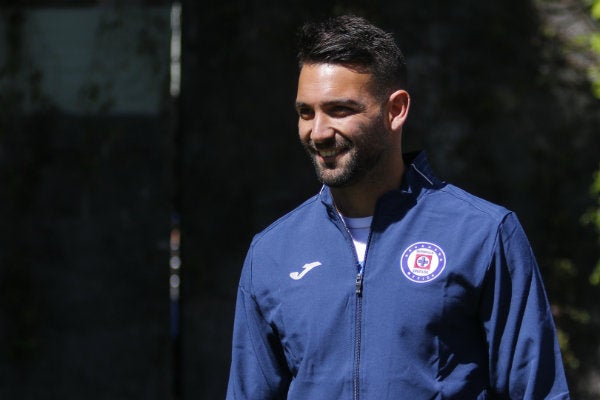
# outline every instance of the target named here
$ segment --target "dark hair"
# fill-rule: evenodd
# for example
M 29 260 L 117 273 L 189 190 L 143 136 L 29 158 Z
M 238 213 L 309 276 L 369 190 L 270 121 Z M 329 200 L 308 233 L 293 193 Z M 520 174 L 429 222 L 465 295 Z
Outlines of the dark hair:
M 300 68 L 305 64 L 317 64 L 322 63 L 339 64 L 364 72 L 370 72 L 373 76 L 376 90 L 386 92 L 391 89 L 406 88 L 406 63 L 403 55 L 392 35 L 375 26 L 364 18 L 352 15 L 344 15 L 331 18 L 321 22 L 313 22 L 303 25 L 299 31 L 298 38 L 298 59 Z

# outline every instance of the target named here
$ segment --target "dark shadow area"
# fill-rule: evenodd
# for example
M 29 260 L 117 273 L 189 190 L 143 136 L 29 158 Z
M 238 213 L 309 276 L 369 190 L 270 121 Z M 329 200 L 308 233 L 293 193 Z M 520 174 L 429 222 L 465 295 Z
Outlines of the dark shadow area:
M 81 8 L 114 9 L 124 17 L 107 17 L 97 30 L 95 72 L 83 74 L 79 113 L 64 111 L 46 84 L 57 75 L 43 74 L 28 61 L 32 48 L 22 30 L 29 30 L 33 6 L 1 9 L 0 84 L 0 398 L 125 399 L 170 399 L 174 391 L 183 399 L 225 397 L 235 296 L 240 269 L 251 237 L 319 189 L 312 167 L 297 139 L 294 104 L 298 71 L 295 55 L 295 31 L 306 20 L 347 12 L 359 13 L 395 33 L 408 59 L 412 108 L 405 134 L 405 150 L 425 149 L 440 177 L 518 212 L 536 253 L 561 332 L 573 398 L 591 399 L 591 373 L 598 370 L 598 290 L 587 279 L 600 256 L 595 231 L 581 223 L 581 216 L 593 203 L 588 191 L 598 164 L 600 102 L 592 97 L 586 77 L 572 70 L 556 40 L 544 35 L 538 10 L 531 1 L 482 2 L 477 0 L 400 2 L 330 1 L 247 2 L 229 0 L 206 3 L 183 0 L 182 96 L 173 104 L 168 93 L 169 2 L 140 2 L 127 11 L 112 2 L 88 2 Z M 181 347 L 171 348 L 169 294 L 169 235 L 173 212 L 177 210 L 181 226 Z M 158 98 L 156 107 L 131 111 L 138 101 L 142 109 L 155 94 Z M 58 2 L 56 12 L 70 12 L 73 2 Z M 86 57 L 85 52 L 72 57 L 78 62 Z M 152 27 L 130 31 L 123 27 Z

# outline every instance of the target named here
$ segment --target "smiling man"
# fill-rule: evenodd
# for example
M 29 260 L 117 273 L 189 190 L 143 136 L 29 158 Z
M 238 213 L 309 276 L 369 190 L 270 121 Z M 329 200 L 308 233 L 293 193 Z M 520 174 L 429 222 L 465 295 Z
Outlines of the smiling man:
M 410 97 L 406 90 L 405 61 L 392 36 L 359 17 L 343 16 L 302 27 L 299 46 L 300 71 L 296 101 L 299 136 L 314 165 L 323 190 L 255 236 L 244 263 L 237 298 L 231 366 L 227 399 L 278 399 L 375 399 L 569 399 L 553 322 L 539 270 L 526 237 L 514 213 L 476 197 L 438 179 L 431 170 L 424 153 L 402 154 L 402 130 L 409 111 Z
M 392 93 L 388 93 L 391 88 L 379 96 L 370 73 L 347 66 L 325 63 L 303 64 L 299 79 L 296 107 L 299 117 L 299 134 L 302 142 L 313 160 L 319 179 L 331 189 L 339 210 L 347 217 L 372 216 L 376 200 L 383 194 L 399 186 L 404 168 L 401 154 L 401 130 L 409 109 L 409 94 L 397 84 Z

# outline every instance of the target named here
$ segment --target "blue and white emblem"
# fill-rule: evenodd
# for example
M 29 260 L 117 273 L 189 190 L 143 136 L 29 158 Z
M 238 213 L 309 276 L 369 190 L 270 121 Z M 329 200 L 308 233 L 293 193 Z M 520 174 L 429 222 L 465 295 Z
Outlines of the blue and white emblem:
M 417 242 L 408 247 L 402 254 L 400 262 L 400 266 L 403 274 L 410 280 L 417 283 L 425 283 L 433 280 L 440 276 L 444 269 L 446 264 L 446 257 L 444 252 L 438 245 L 427 242 Z

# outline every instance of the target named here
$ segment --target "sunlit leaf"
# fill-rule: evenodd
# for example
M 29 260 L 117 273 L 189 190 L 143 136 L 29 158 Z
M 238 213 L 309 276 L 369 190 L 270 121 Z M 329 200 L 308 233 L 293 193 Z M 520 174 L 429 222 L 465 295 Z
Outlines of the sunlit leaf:
M 600 0 L 594 0 L 591 7 L 591 15 L 594 19 L 599 20 L 600 20 Z

